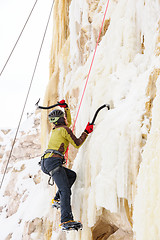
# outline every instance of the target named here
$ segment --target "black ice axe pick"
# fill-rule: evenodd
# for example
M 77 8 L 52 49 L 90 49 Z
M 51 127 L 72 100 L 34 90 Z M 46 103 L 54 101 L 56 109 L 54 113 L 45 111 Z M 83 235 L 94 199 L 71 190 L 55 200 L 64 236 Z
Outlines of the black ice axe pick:
M 96 111 L 92 121 L 90 124 L 90 125 L 94 125 L 96 119 L 98 114 L 100 111 L 101 110 L 106 107 L 107 107 L 109 111 L 110 109 L 110 105 L 109 104 L 105 104 L 103 105 L 96 110 L 98 111 Z
M 40 100 L 40 98 L 35 105 L 36 105 L 37 109 L 47 109 L 45 110 L 53 108 L 57 106 L 62 105 L 66 105 L 66 103 L 62 103 L 60 104 L 58 101 L 57 104 L 52 105 L 47 107 L 41 106 L 38 105 Z

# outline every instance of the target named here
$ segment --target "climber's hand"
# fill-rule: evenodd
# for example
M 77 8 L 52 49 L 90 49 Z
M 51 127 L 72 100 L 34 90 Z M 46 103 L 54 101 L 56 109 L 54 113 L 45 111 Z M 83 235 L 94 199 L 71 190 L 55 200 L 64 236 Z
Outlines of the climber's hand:
M 58 103 L 61 108 L 67 108 L 68 106 L 64 99 L 58 102 Z
M 87 134 L 91 133 L 93 130 L 93 124 L 90 124 L 88 121 L 87 127 L 86 125 L 85 131 Z

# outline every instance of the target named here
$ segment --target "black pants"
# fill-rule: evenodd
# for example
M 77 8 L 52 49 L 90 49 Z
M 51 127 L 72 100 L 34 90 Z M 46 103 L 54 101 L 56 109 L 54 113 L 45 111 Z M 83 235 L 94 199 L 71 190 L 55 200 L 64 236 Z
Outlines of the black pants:
M 71 188 L 76 179 L 76 174 L 75 172 L 60 165 L 60 166 L 56 172 L 52 175 L 52 177 L 58 188 L 58 191 L 55 196 L 55 199 L 60 199 L 61 213 L 61 223 L 64 222 L 71 220 L 73 220 L 73 217 L 71 207 L 71 202 L 70 204 L 71 198 Z M 56 163 L 58 159 L 54 158 L 47 158 L 49 159 L 44 159 L 44 164 L 42 164 L 42 171 L 44 166 L 46 170 L 49 171 L 53 170 L 55 167 L 55 162 Z M 54 168 L 51 167 L 51 165 L 54 166 Z
M 75 172 L 71 170 L 61 166 L 53 175 L 52 177 L 54 180 L 58 188 L 58 192 L 56 194 L 55 199 L 57 199 L 57 201 L 60 197 L 61 215 L 61 223 L 64 222 L 71 220 L 73 220 L 73 218 L 70 201 L 71 201 L 71 187 L 75 181 L 76 179 L 76 174 Z

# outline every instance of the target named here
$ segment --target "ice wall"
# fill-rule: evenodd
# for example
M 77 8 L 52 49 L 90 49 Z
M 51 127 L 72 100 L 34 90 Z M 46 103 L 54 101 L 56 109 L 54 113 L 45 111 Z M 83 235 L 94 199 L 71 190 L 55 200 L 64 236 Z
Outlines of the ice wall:
M 105 22 L 97 52 L 79 115 L 76 125 L 76 132 L 77 136 L 83 131 L 88 121 L 91 121 L 95 111 L 101 104 L 108 103 L 112 106 L 110 111 L 102 110 L 97 119 L 93 132 L 79 151 L 74 161 L 73 168 L 77 173 L 77 180 L 72 190 L 72 203 L 75 219 L 83 221 L 84 227 L 82 232 L 66 234 L 66 238 L 70 240 L 91 239 L 112 239 L 118 239 L 123 235 L 123 239 L 133 239 L 133 225 L 136 240 L 158 239 L 159 230 L 155 227 L 150 228 L 152 222 L 158 222 L 156 214 L 159 210 L 155 206 L 159 199 L 158 188 L 158 123 L 159 107 L 158 107 L 160 63 L 160 38 L 159 23 L 160 1 L 156 0 L 118 0 L 110 0 Z M 75 116 L 87 76 L 101 24 L 107 1 L 101 0 L 93 1 L 85 0 L 55 1 L 53 38 L 50 67 L 50 81 L 46 93 L 44 104 L 54 103 L 56 99 L 65 98 L 70 106 L 73 120 Z M 42 141 L 46 143 L 48 137 L 46 133 L 49 129 L 46 116 L 42 115 Z M 150 214 L 146 215 L 147 208 L 150 207 Z M 151 190 L 151 185 L 153 181 L 155 187 Z M 71 153 L 68 157 L 73 160 Z M 132 216 L 135 210 L 134 221 Z M 136 197 L 137 187 L 139 192 Z M 157 199 L 155 203 L 153 196 Z M 136 199 L 134 204 L 135 195 Z
M 159 188 L 160 180 L 159 173 L 159 169 L 160 143 L 159 139 L 160 135 L 160 118 L 159 120 L 160 114 L 160 78 L 158 78 L 156 86 L 157 90 L 156 97 L 153 103 L 152 118 L 152 125 L 151 130 L 146 143 L 142 157 L 142 161 L 137 182 L 138 186 L 138 192 L 135 199 L 134 218 L 135 222 L 134 227 L 136 234 L 136 239 L 148 240 L 149 239 L 160 239 L 159 221 L 158 221 L 160 213 L 159 204 L 160 199 Z
M 45 106 L 52 105 L 58 100 L 58 85 L 60 74 L 59 63 L 61 58 L 63 58 L 64 66 L 65 69 L 65 62 L 67 62 L 68 51 L 69 45 L 68 47 L 69 41 L 67 41 L 69 34 L 69 25 L 68 27 L 69 21 L 68 15 L 69 13 L 69 8 L 70 0 L 56 1 L 57 0 L 54 1 L 53 20 L 53 27 L 54 25 L 53 34 L 53 39 L 52 43 L 50 61 L 49 68 L 50 74 L 50 78 L 45 95 L 44 100 L 44 104 Z M 47 144 L 47 135 L 49 132 L 51 128 L 47 124 L 48 118 L 47 120 L 48 112 L 46 111 L 42 111 L 42 124 L 43 126 L 41 130 L 42 142 L 42 150 L 46 148 Z

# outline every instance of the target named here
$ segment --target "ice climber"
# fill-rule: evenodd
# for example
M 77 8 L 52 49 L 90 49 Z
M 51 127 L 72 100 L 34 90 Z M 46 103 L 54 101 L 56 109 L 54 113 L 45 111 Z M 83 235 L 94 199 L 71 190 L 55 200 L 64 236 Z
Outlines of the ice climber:
M 43 156 L 41 162 L 41 167 L 42 171 L 51 176 L 58 188 L 58 190 L 52 202 L 53 206 L 61 209 L 61 222 L 60 226 L 63 230 L 78 224 L 79 222 L 74 221 L 71 206 L 70 200 L 71 196 L 71 188 L 76 179 L 76 174 L 74 171 L 67 168 L 63 166 L 64 162 L 64 155 L 70 142 L 75 148 L 79 148 L 83 144 L 87 137 L 89 133 L 93 132 L 93 124 L 88 123 L 85 129 L 79 138 L 76 137 L 70 128 L 71 122 L 71 117 L 70 110 L 65 100 L 60 100 L 62 101 L 58 102 L 60 107 L 65 109 L 63 111 L 59 109 L 55 109 L 49 113 L 48 118 L 49 116 L 49 122 L 54 124 L 49 142 L 48 147 Z

